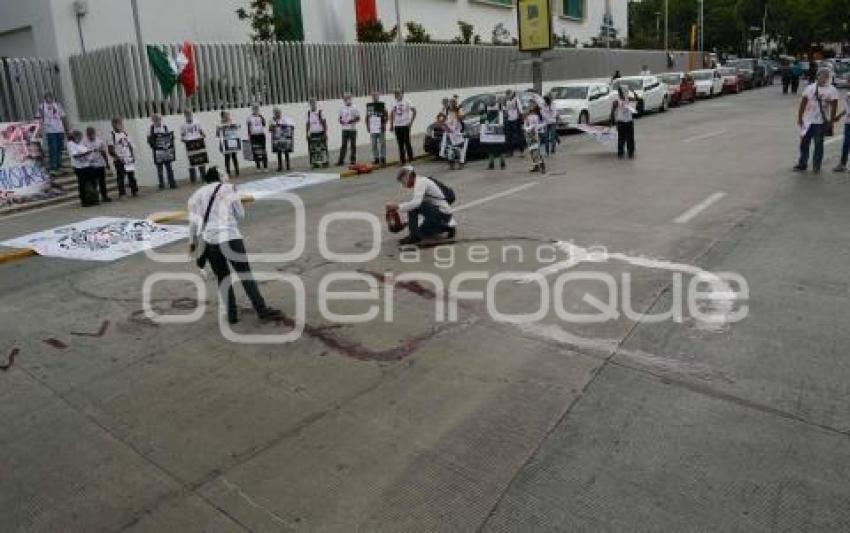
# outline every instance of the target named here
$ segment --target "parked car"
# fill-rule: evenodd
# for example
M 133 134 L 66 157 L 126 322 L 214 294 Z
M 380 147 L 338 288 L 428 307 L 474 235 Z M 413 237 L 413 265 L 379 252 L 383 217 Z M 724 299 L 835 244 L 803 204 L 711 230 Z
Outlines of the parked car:
M 492 93 L 484 93 L 468 97 L 460 103 L 461 114 L 464 126 L 463 134 L 471 139 L 467 151 L 467 160 L 485 156 L 487 152 L 480 142 L 480 116 L 486 105 Z M 424 151 L 433 156 L 438 156 L 442 142 L 444 132 L 441 125 L 435 121 L 427 127 L 423 147 Z
M 553 107 L 556 113 L 558 129 L 567 129 L 576 124 L 593 124 L 608 121 L 613 107 L 614 96 L 608 83 L 604 82 L 580 81 L 552 88 L 551 93 L 553 101 Z
M 662 83 L 656 76 L 648 75 L 650 76 L 635 76 L 619 78 L 612 83 L 612 90 L 616 93 L 618 87 L 622 86 L 633 93 L 637 101 L 636 105 L 639 116 L 651 111 L 658 111 L 665 112 L 669 107 L 670 100 L 666 84 Z
M 744 83 L 747 88 L 763 87 L 766 83 L 766 72 L 764 64 L 760 64 L 759 60 L 748 58 L 746 59 L 738 59 L 733 61 L 729 61 L 725 66 L 735 67 L 744 70 L 748 70 L 752 73 L 751 77 L 751 81 Z
M 841 89 L 850 89 L 850 64 L 844 61 L 840 61 L 835 64 L 833 81 L 834 87 Z
M 694 80 L 696 87 L 697 96 L 700 97 L 712 98 L 721 94 L 723 89 L 723 78 L 717 70 L 713 69 L 705 69 L 703 70 L 696 70 L 689 73 Z
M 662 83 L 666 84 L 668 88 L 669 102 L 671 106 L 676 106 L 680 105 L 684 102 L 694 103 L 697 99 L 695 82 L 688 74 L 681 72 L 676 72 L 672 73 L 662 74 L 659 77 Z
M 722 67 L 718 69 L 723 81 L 722 88 L 722 93 L 731 94 L 736 94 L 742 92 L 744 87 L 744 80 L 740 71 L 733 67 Z

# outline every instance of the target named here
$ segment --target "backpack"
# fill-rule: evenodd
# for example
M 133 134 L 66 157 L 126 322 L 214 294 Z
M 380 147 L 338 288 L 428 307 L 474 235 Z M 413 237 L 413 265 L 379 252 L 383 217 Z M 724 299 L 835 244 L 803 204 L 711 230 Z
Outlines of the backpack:
M 452 188 L 438 180 L 434 178 L 428 178 L 436 184 L 441 191 L 446 201 L 449 205 L 453 205 L 456 201 L 456 193 Z

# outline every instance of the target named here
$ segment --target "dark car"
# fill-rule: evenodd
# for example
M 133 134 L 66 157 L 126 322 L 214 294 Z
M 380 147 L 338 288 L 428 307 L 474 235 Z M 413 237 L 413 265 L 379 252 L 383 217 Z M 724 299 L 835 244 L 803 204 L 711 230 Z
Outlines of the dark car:
M 468 160 L 486 156 L 489 147 L 484 147 L 480 142 L 480 117 L 489 99 L 494 93 L 484 93 L 467 98 L 460 103 L 461 114 L 464 126 L 464 135 L 469 138 L 469 144 L 466 156 Z M 424 151 L 432 156 L 439 157 L 444 131 L 437 121 L 427 127 L 423 147 Z
M 744 79 L 745 88 L 752 89 L 750 88 L 762 87 L 767 84 L 766 75 L 766 65 L 758 59 L 747 58 L 745 59 L 737 59 L 729 62 L 724 66 L 734 67 L 739 69 L 739 71 L 750 71 L 750 73 L 742 72 Z
M 697 100 L 696 87 L 694 81 L 689 74 L 680 72 L 662 74 L 659 76 L 660 80 L 668 86 L 669 101 L 671 106 L 678 106 L 685 102 L 693 103 Z

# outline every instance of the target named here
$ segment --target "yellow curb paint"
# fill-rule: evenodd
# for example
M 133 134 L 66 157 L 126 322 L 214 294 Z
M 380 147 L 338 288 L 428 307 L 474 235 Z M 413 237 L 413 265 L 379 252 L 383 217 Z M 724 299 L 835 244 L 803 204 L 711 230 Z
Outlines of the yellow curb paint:
M 0 264 L 5 264 L 39 255 L 34 250 L 28 249 L 15 249 L 10 251 L 0 253 Z
M 186 211 L 175 211 L 171 212 L 166 212 L 154 213 L 148 216 L 147 219 L 150 222 L 160 224 L 170 222 L 180 221 L 185 220 L 188 214 Z

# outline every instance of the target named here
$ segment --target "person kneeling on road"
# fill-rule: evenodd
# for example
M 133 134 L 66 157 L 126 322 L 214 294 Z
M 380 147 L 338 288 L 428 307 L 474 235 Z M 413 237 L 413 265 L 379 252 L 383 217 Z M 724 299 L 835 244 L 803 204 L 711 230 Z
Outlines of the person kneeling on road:
M 227 313 L 229 323 L 234 324 L 239 321 L 232 282 L 224 295 L 225 280 L 233 273 L 238 275 L 242 285 L 260 319 L 265 321 L 280 319 L 283 315 L 279 310 L 268 307 L 253 277 L 241 233 L 238 228 L 238 221 L 244 217 L 245 212 L 234 185 L 221 182 L 221 177 L 217 168 L 211 167 L 204 176 L 205 185 L 196 191 L 190 198 L 188 204 L 190 216 L 191 253 L 195 256 L 198 267 L 203 269 L 208 263 L 217 277 L 221 302 L 227 301 Z
M 387 203 L 387 210 L 396 210 L 408 214 L 409 236 L 399 241 L 400 245 L 416 244 L 426 238 L 432 238 L 445 233 L 448 239 L 455 237 L 457 224 L 452 212 L 450 204 L 454 202 L 454 195 L 452 191 L 435 180 L 424 176 L 418 176 L 413 166 L 404 166 L 398 174 L 397 179 L 404 188 L 413 189 L 413 195 L 410 201 L 399 204 L 392 202 Z

